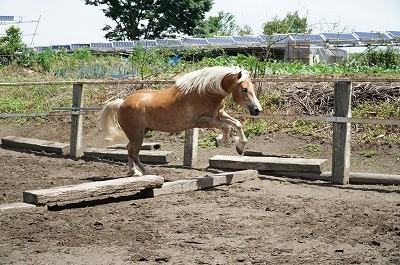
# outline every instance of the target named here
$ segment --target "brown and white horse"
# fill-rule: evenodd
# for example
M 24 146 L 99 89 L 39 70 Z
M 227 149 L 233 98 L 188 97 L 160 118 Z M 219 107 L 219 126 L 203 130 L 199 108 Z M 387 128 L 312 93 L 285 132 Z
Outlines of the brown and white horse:
M 192 128 L 217 128 L 223 131 L 217 138 L 217 146 L 227 142 L 229 135 L 229 126 L 234 127 L 238 135 L 236 149 L 239 154 L 243 153 L 247 140 L 243 131 L 242 125 L 238 120 L 231 117 L 224 111 L 224 99 L 232 93 L 233 100 L 244 108 L 252 115 L 257 116 L 263 110 L 255 94 L 253 85 L 248 72 L 237 67 L 229 67 L 215 66 L 201 69 L 184 75 L 176 81 L 175 85 L 163 90 L 140 90 L 128 96 L 125 100 L 118 99 L 108 103 L 102 111 L 99 117 L 99 123 L 110 140 L 115 140 L 126 135 L 129 140 L 127 147 L 129 164 L 129 172 L 133 175 L 150 174 L 139 160 L 139 153 L 146 131 L 150 129 L 165 132 L 177 132 Z

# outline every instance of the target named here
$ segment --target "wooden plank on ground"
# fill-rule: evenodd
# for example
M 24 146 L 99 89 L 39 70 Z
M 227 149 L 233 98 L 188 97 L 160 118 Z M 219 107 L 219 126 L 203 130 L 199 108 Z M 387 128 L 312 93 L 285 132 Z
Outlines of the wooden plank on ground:
M 21 202 L 18 202 L 14 203 L 8 203 L 0 204 L 0 213 L 10 210 L 25 211 L 25 210 L 28 211 L 35 210 L 39 207 L 37 207 L 34 205 L 26 203 Z M 40 207 L 41 210 L 45 208 L 44 207 Z
M 2 145 L 15 148 L 27 149 L 37 151 L 45 151 L 45 152 L 61 154 L 63 155 L 68 154 L 69 150 L 69 144 L 43 140 L 34 139 L 14 136 L 7 136 L 3 138 L 2 139 Z
M 236 169 L 234 170 L 252 169 L 265 171 L 280 172 L 299 172 L 320 173 L 326 171 L 327 165 L 327 160 L 323 159 L 288 158 L 268 157 L 235 156 L 217 155 L 209 159 L 209 163 L 210 167 L 214 168 L 223 169 Z
M 253 156 L 268 157 L 272 157 L 289 158 L 303 158 L 302 156 L 295 154 L 285 154 L 269 153 L 267 154 L 260 151 L 245 150 L 243 154 L 245 156 Z
M 37 205 L 61 205 L 73 203 L 77 203 L 87 201 L 99 200 L 111 197 L 116 198 L 123 196 L 131 195 L 144 189 L 159 187 L 161 187 L 164 182 L 164 177 L 153 175 L 145 175 L 147 176 L 121 178 L 103 181 L 94 182 L 50 188 L 48 189 L 32 190 L 24 191 L 23 196 L 24 202 Z
M 142 143 L 141 150 L 157 150 L 161 148 L 161 144 L 158 142 L 144 142 L 146 143 Z M 115 145 L 107 146 L 107 149 L 126 149 L 127 144 L 113 144 Z
M 93 148 L 85 150 L 84 155 L 86 157 L 91 157 L 105 159 L 115 160 L 120 161 L 124 161 L 124 162 L 128 161 L 128 155 L 127 150 L 117 149 L 110 149 L 104 148 L 100 149 Z M 147 163 L 162 164 L 166 164 L 172 161 L 173 157 L 173 151 L 155 151 L 141 150 L 139 153 L 139 157 L 142 162 Z
M 153 197 L 170 194 L 181 193 L 185 192 L 205 189 L 214 187 L 222 185 L 228 185 L 233 183 L 242 182 L 246 180 L 254 179 L 258 177 L 258 170 L 242 170 L 244 171 L 231 172 L 227 172 L 205 176 L 187 180 L 179 180 L 171 182 L 165 182 L 161 187 L 147 190 L 143 190 L 143 192 L 146 196 Z
M 400 185 L 400 175 L 389 174 L 369 173 L 350 172 L 349 175 L 349 180 L 351 184 L 372 184 L 391 185 Z M 322 172 L 321 177 L 332 179 L 332 172 Z

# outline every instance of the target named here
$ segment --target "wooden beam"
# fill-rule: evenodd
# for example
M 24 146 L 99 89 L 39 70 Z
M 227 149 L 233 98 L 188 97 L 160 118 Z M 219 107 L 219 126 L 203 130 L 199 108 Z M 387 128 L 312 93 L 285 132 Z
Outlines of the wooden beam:
M 150 188 L 161 187 L 164 182 L 164 177 L 153 175 L 145 175 L 147 176 L 121 178 L 103 181 L 84 183 L 76 185 L 63 186 L 46 189 L 23 191 L 23 202 L 38 205 L 62 205 L 103 199 L 111 197 L 118 197 L 131 195 L 141 190 Z
M 350 147 L 351 125 L 350 123 L 333 123 L 333 134 L 332 157 L 332 182 L 335 183 L 344 185 L 349 183 L 350 161 Z M 352 86 L 351 82 L 343 81 L 339 81 L 335 83 L 334 92 L 334 116 L 347 118 L 351 117 L 351 100 Z
M 288 158 L 303 158 L 302 156 L 295 154 L 287 154 L 269 153 L 264 153 L 260 151 L 249 150 L 245 150 L 243 154 L 245 156 L 252 156 L 267 157 L 271 157 Z
M 323 159 L 288 158 L 268 157 L 235 156 L 231 156 L 217 155 L 209 159 L 209 163 L 210 167 L 214 168 L 225 169 L 237 169 L 235 170 L 252 169 L 265 171 L 278 172 L 297 172 L 320 173 L 326 170 L 327 166 L 327 160 Z
M 262 114 L 257 116 L 253 116 L 249 114 L 243 113 L 231 113 L 233 117 L 245 118 L 258 119 L 263 119 L 267 120 L 280 121 L 284 120 L 287 121 L 318 121 L 330 123 L 343 123 L 366 124 L 373 124 L 396 125 L 400 125 L 400 120 L 388 119 L 363 118 L 340 117 L 328 116 L 319 116 L 297 115 L 290 115 L 268 114 Z
M 115 160 L 120 161 L 124 161 L 124 162 L 128 161 L 128 155 L 127 150 L 119 149 L 109 149 L 105 148 L 101 149 L 91 148 L 84 151 L 84 157 L 91 157 L 95 158 Z M 172 161 L 173 157 L 173 151 L 157 151 L 141 150 L 139 153 L 139 157 L 142 162 L 147 163 L 162 164 L 166 164 Z
M 40 151 L 44 151 L 49 153 L 53 153 L 65 155 L 69 153 L 69 144 L 43 140 L 34 139 L 14 136 L 7 136 L 2 139 L 2 145 L 15 148 L 27 149 L 42 152 Z
M 252 80 L 254 83 L 277 82 L 287 83 L 296 82 L 335 82 L 340 80 L 344 81 L 353 82 L 400 82 L 400 78 L 395 75 L 387 77 L 388 76 L 370 76 L 356 75 L 351 77 L 338 75 L 336 76 L 309 76 L 306 78 L 300 75 L 271 75 L 267 77 L 255 78 Z M 77 84 L 86 85 L 113 85 L 136 84 L 144 84 L 148 85 L 163 84 L 169 85 L 174 83 L 174 80 L 91 80 L 87 81 L 57 81 L 35 82 L 1 82 L 0 87 L 5 86 L 22 86 L 45 85 L 57 85 L 61 86 Z
M 369 173 L 349 172 L 349 183 L 354 184 L 371 184 L 390 185 L 400 185 L 400 175 L 389 174 Z M 332 177 L 332 172 L 323 172 L 321 175 L 322 178 L 331 177 Z
M 34 205 L 26 203 L 21 202 L 18 202 L 14 203 L 10 203 L 0 204 L 0 214 L 3 212 L 10 210 L 24 211 L 28 211 L 37 210 L 35 209 L 39 208 Z M 44 209 L 44 207 L 39 207 L 43 209 L 40 210 Z
M 225 172 L 217 174 L 209 175 L 192 179 L 186 180 L 179 180 L 171 182 L 165 182 L 161 187 L 152 189 L 144 190 L 143 193 L 147 196 L 151 197 L 155 197 L 163 195 L 181 193 L 191 191 L 206 189 L 222 185 L 229 185 L 235 183 L 242 182 L 246 180 L 256 179 L 258 176 L 258 170 L 242 170 L 244 171 L 229 172 Z
M 75 158 L 80 158 L 83 154 L 82 136 L 83 132 L 83 116 L 79 114 L 75 114 L 71 113 L 71 119 L 70 142 L 70 155 Z M 73 86 L 72 107 L 79 108 L 83 107 L 83 84 L 74 84 Z
M 199 130 L 198 128 L 195 128 L 191 129 L 185 131 L 184 153 L 183 164 L 184 166 L 188 166 L 190 167 L 194 166 L 197 162 L 198 148 L 198 140 Z

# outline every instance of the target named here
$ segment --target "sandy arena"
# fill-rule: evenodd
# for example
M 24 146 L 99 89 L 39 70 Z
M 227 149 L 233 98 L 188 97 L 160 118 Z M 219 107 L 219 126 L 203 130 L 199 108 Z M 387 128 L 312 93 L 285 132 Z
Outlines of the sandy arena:
M 265 264 L 400 264 L 400 186 L 364 185 L 339 186 L 320 181 L 311 181 L 270 176 L 261 172 L 259 179 L 211 189 L 145 199 L 129 200 L 55 211 L 48 211 L 42 208 L 26 211 L 9 210 L 0 213 L 0 264 Z M 75 159 L 48 154 L 29 152 L 0 148 L 0 203 L 22 202 L 22 191 L 27 190 L 124 177 L 127 170 L 125 163 Z M 176 159 L 167 166 L 149 166 L 152 171 L 165 177 L 166 181 L 197 177 L 216 171 L 208 168 L 208 158 L 216 154 L 235 155 L 234 145 L 218 148 L 200 149 L 198 166 L 191 169 L 182 167 L 183 144 L 173 136 L 165 134 L 155 139 L 161 141 L 163 150 L 174 150 Z M 67 124 L 62 128 L 56 123 L 49 123 L 44 126 L 27 126 L 1 125 L 0 137 L 11 135 L 64 142 L 68 142 L 69 133 Z M 310 139 L 302 139 L 287 135 L 272 134 L 267 137 L 258 137 L 250 141 L 248 148 L 273 153 L 301 153 Z M 400 164 L 392 153 L 400 153 L 396 150 L 382 148 L 381 155 L 372 161 L 353 155 L 352 168 L 372 172 L 400 174 Z M 94 129 L 85 128 L 85 144 L 89 147 L 106 145 L 101 134 Z M 323 143 L 323 152 L 316 157 L 330 159 L 330 143 Z

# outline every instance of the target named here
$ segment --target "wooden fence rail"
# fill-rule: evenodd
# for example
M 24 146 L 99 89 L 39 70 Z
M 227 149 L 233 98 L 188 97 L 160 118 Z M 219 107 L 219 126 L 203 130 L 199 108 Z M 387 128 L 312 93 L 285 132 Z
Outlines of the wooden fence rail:
M 400 78 L 397 76 L 386 77 L 382 76 L 356 76 L 350 77 L 341 75 L 333 76 L 323 76 L 319 77 L 311 76 L 304 76 L 282 75 L 277 76 L 268 76 L 260 78 L 254 78 L 251 80 L 255 83 L 267 83 L 272 82 L 279 83 L 310 82 L 335 82 L 339 81 L 356 82 L 389 82 L 387 83 L 396 82 L 400 82 Z M 32 86 L 37 85 L 41 86 L 50 85 L 58 85 L 56 86 L 77 84 L 86 85 L 124 85 L 124 84 L 141 85 L 173 84 L 175 80 L 148 80 L 128 79 L 125 80 L 99 80 L 65 81 L 58 81 L 24 82 L 4 82 L 0 83 L 0 87 L 15 86 Z
M 332 182 L 339 184 L 349 184 L 350 162 L 350 147 L 351 123 L 365 123 L 395 125 L 400 125 L 400 120 L 366 119 L 351 118 L 351 102 L 352 82 L 400 82 L 400 79 L 396 77 L 354 77 L 350 78 L 341 76 L 331 77 L 294 77 L 276 76 L 259 79 L 260 78 L 253 79 L 253 82 L 263 83 L 268 82 L 334 82 L 334 117 L 309 116 L 261 115 L 255 118 L 278 120 L 301 120 L 333 122 L 333 142 L 332 165 Z M 170 80 L 107 80 L 103 81 L 73 81 L 51 82 L 32 82 L 0 83 L 0 87 L 9 86 L 55 85 L 73 85 L 73 91 L 72 108 L 54 108 L 54 110 L 68 110 L 71 116 L 70 151 L 71 156 L 77 158 L 83 155 L 82 145 L 83 119 L 82 115 L 85 111 L 100 110 L 102 107 L 83 107 L 83 98 L 84 92 L 83 85 L 114 85 L 131 84 L 138 85 L 145 84 L 149 85 L 162 84 L 171 84 L 174 82 Z M 185 147 L 184 154 L 184 165 L 189 166 L 193 166 L 197 160 L 198 134 L 198 128 L 186 131 Z M 23 114 L 0 114 L 0 118 L 15 117 L 22 117 Z M 248 115 L 238 114 L 234 117 L 251 117 Z M 38 113 L 37 116 L 46 116 L 45 113 Z M 36 114 L 25 114 L 30 117 Z

